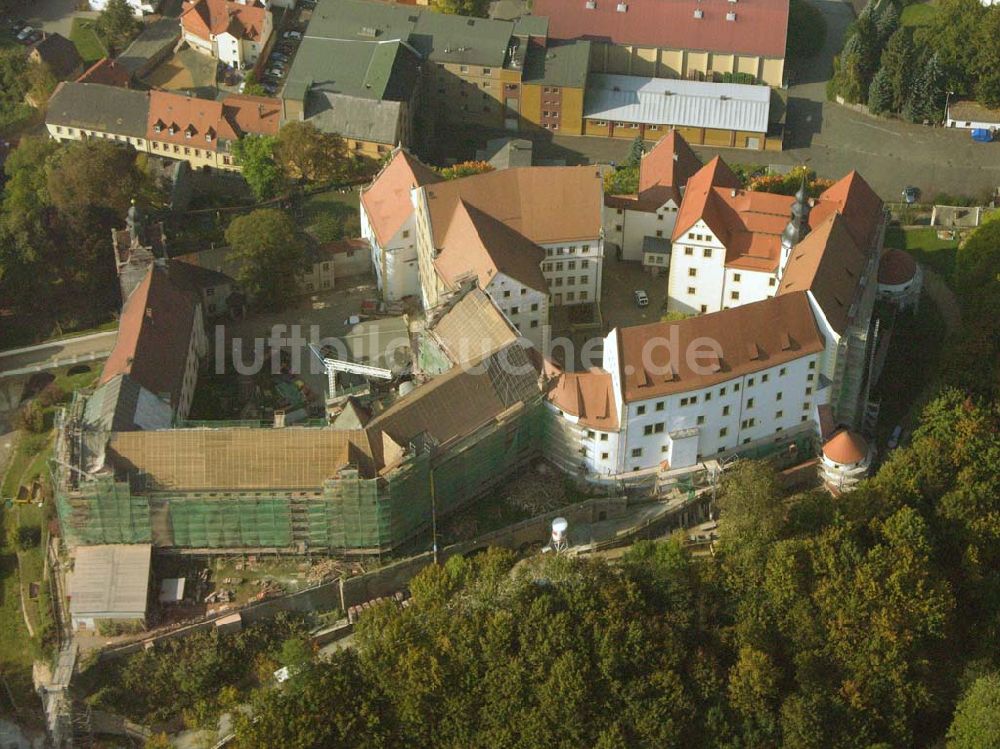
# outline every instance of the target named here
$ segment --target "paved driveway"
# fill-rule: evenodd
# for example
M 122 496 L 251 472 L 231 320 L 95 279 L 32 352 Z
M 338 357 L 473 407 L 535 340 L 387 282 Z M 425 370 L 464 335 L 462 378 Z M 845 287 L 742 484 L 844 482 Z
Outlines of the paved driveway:
M 58 33 L 68 38 L 69 36 L 74 16 L 89 17 L 97 17 L 97 12 L 85 11 L 77 12 L 78 0 L 36 0 L 20 11 L 21 15 L 31 26 L 42 29 L 51 33 Z
M 821 10 L 829 26 L 823 52 L 793 72 L 788 97 L 786 150 L 782 152 L 755 152 L 731 149 L 695 148 L 704 160 L 718 154 L 730 162 L 792 165 L 806 162 L 823 177 L 837 178 L 856 168 L 885 200 L 898 200 L 903 186 L 916 185 L 929 200 L 940 192 L 978 196 L 1000 186 L 1000 144 L 974 144 L 966 131 L 947 130 L 869 117 L 826 100 L 826 83 L 832 71 L 832 59 L 842 46 L 844 33 L 854 14 L 849 5 L 839 0 L 809 0 Z M 630 142 L 556 135 L 551 142 L 537 143 L 537 155 L 542 158 L 565 158 L 571 163 L 621 161 L 628 153 Z

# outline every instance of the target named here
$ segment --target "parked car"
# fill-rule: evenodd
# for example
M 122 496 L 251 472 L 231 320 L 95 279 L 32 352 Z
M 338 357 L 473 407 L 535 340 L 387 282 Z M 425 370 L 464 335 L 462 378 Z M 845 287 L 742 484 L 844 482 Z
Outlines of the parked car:
M 21 44 L 30 46 L 42 40 L 43 36 L 42 31 L 36 30 L 29 34 L 25 39 L 21 40 Z
M 920 195 L 920 190 L 914 186 L 906 186 L 902 192 L 902 197 L 907 204 L 912 204 L 916 203 Z
M 278 62 L 283 64 L 287 62 L 289 58 L 287 55 L 280 53 L 273 53 L 269 58 L 271 61 Z
M 22 29 L 18 32 L 16 37 L 18 41 L 23 42 L 33 33 L 34 33 L 34 29 L 30 26 L 25 25 Z
M 649 299 L 647 293 L 643 290 L 636 290 L 634 293 L 634 300 L 638 307 L 646 307 L 649 303 Z
M 994 141 L 994 135 L 991 130 L 983 128 L 971 129 L 971 136 L 973 141 L 986 143 Z
M 273 68 L 267 71 L 267 75 L 276 80 L 280 80 L 283 75 L 283 71 Z
M 283 35 L 283 39 L 290 39 L 298 41 L 302 40 L 302 34 L 297 31 L 286 31 Z

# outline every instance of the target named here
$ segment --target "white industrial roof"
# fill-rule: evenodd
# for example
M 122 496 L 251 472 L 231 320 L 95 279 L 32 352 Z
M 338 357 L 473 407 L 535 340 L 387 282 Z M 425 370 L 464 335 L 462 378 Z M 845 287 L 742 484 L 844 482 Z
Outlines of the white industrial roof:
M 606 74 L 592 74 L 589 79 L 584 108 L 584 118 L 647 124 L 670 125 L 680 127 L 698 127 L 755 132 L 767 132 L 769 118 L 770 88 L 762 85 L 730 84 Z
M 147 544 L 113 545 L 80 546 L 75 549 L 74 567 L 70 580 L 70 611 L 75 616 L 85 616 L 97 618 L 142 618 L 146 613 L 151 562 L 151 545 Z

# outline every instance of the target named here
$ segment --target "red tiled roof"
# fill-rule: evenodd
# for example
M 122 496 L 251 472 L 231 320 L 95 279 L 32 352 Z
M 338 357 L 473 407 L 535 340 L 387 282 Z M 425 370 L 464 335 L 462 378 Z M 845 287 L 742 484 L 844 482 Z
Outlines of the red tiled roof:
M 370 249 L 367 241 L 360 238 L 347 238 L 328 242 L 322 244 L 317 247 L 317 251 L 332 257 L 339 254 L 344 254 L 350 251 L 362 251 L 367 253 Z
M 881 223 L 883 212 L 883 202 L 857 171 L 853 170 L 821 194 L 812 210 L 810 223 L 814 226 L 824 219 L 829 212 L 836 210 L 843 214 L 848 222 L 848 226 L 856 242 L 862 247 L 870 246 Z
M 481 288 L 485 289 L 499 272 L 536 291 L 547 292 L 549 288 L 539 265 L 545 256 L 544 250 L 506 225 L 460 199 L 443 242 L 441 252 L 433 262 L 445 282 L 454 286 L 471 274 L 477 278 Z
M 619 330 L 621 379 L 624 399 L 629 402 L 702 388 L 824 350 L 824 339 L 817 326 L 805 292 L 797 292 L 675 322 L 663 322 L 624 328 Z M 711 351 L 706 341 L 717 347 L 718 359 L 703 354 Z M 696 371 L 692 365 L 708 371 Z
M 435 246 L 439 246 L 446 234 L 457 203 L 460 199 L 486 213 L 535 243 L 540 244 L 593 239 L 599 236 L 602 224 L 603 186 L 599 170 L 589 166 L 566 167 L 521 167 L 489 172 L 439 183 L 426 188 Z
M 862 462 L 868 456 L 869 446 L 864 437 L 852 431 L 842 429 L 833 435 L 822 447 L 823 454 L 832 461 L 844 465 L 848 465 Z
M 679 133 L 672 131 L 657 142 L 651 150 L 643 156 L 640 163 L 639 190 L 640 195 L 644 192 L 656 187 L 668 187 L 677 188 L 684 187 L 690 178 L 701 169 L 702 163 Z
M 441 177 L 404 149 L 400 148 L 395 150 L 389 162 L 376 177 L 371 186 L 363 190 L 360 198 L 379 245 L 385 246 L 399 230 L 413 212 L 410 194 L 411 188 L 442 181 Z
M 217 151 L 220 136 L 234 141 L 238 136 L 230 124 L 223 116 L 223 104 L 217 101 L 207 100 L 153 89 L 150 93 L 146 139 Z
M 277 135 L 280 127 L 281 109 L 281 103 L 279 99 L 266 97 L 243 95 L 230 95 L 223 100 L 223 114 L 237 135 L 241 136 L 249 133 L 263 135 Z
M 856 244 L 850 232 L 847 219 L 840 213 L 832 213 L 793 248 L 778 288 L 778 294 L 810 290 L 832 328 L 842 334 L 850 321 L 850 309 L 859 288 L 859 280 L 865 269 L 867 254 Z
M 784 58 L 789 14 L 789 0 L 742 0 L 736 4 L 723 0 L 621 0 L 627 4 L 626 12 L 617 11 L 618 0 L 597 0 L 595 9 L 585 8 L 582 0 L 534 0 L 532 14 L 549 18 L 549 39 L 586 39 L 609 42 L 613 44 L 757 55 L 770 58 Z M 726 21 L 726 13 L 736 11 L 736 21 Z M 695 9 L 703 12 L 700 19 L 695 17 Z
M 116 61 L 106 58 L 102 58 L 85 71 L 76 81 L 80 83 L 92 83 L 127 88 L 131 88 L 131 77 L 128 71 Z
M 263 41 L 261 37 L 264 28 L 266 15 L 269 11 L 265 7 L 223 0 L 196 0 L 185 8 L 181 15 L 181 23 L 184 30 L 201 38 L 209 39 L 213 36 L 228 32 L 238 38 L 259 42 Z
M 899 249 L 890 249 L 885 252 L 880 260 L 878 274 L 878 283 L 892 286 L 906 283 L 914 277 L 917 267 L 915 260 L 909 253 Z
M 167 269 L 154 265 L 128 298 L 122 311 L 115 345 L 106 362 L 100 378 L 100 384 L 104 384 L 120 374 L 129 374 L 135 381 L 156 395 L 169 394 L 172 406 L 176 407 L 182 386 L 193 327 L 196 317 L 196 301 L 172 279 Z
M 579 418 L 579 423 L 583 426 L 604 431 L 616 431 L 619 427 L 619 418 L 615 404 L 611 374 L 601 369 L 593 369 L 587 372 L 567 372 L 559 374 L 547 396 L 550 401 L 561 410 Z

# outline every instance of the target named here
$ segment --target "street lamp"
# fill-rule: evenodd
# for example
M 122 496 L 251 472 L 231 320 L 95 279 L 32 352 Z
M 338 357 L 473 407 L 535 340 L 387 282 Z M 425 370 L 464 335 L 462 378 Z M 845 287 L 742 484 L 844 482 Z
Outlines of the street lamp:
M 949 106 L 950 100 L 950 96 L 956 92 L 950 91 L 946 91 L 946 102 L 944 112 L 944 126 L 947 127 L 948 115 Z

